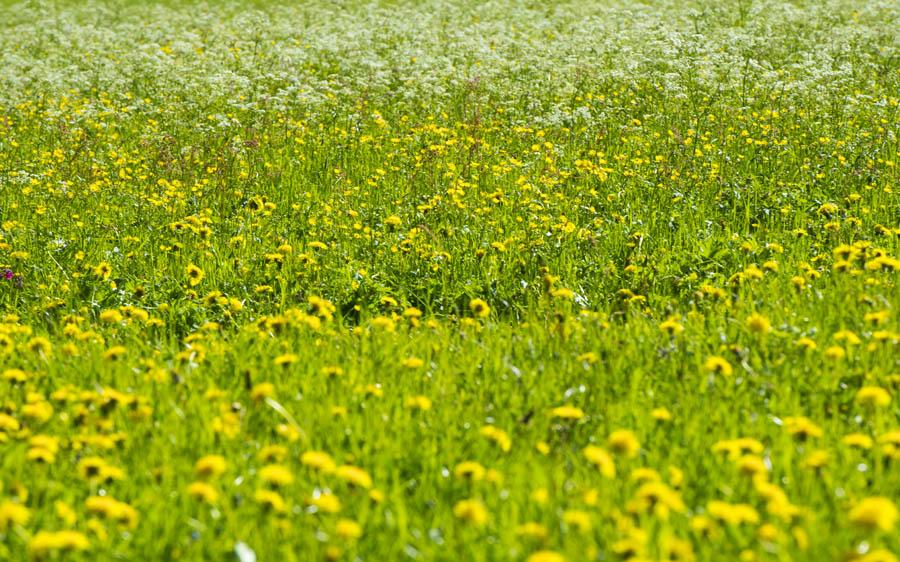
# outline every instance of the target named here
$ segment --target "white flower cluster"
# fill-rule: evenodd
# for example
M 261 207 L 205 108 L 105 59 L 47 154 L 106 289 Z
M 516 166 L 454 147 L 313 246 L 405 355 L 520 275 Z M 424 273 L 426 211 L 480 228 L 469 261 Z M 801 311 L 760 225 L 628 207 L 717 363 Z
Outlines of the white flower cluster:
M 670 0 L 649 3 L 576 1 L 556 2 L 434 0 L 396 3 L 305 2 L 289 7 L 276 5 L 251 8 L 241 2 L 161 6 L 88 0 L 80 3 L 26 2 L 0 9 L 0 105 L 12 106 L 26 99 L 67 95 L 133 97 L 133 108 L 140 109 L 144 99 L 200 110 L 213 106 L 265 111 L 292 108 L 326 112 L 330 101 L 339 98 L 380 99 L 385 103 L 440 107 L 468 96 L 490 97 L 499 106 L 529 122 L 590 117 L 587 107 L 570 116 L 561 109 L 574 95 L 603 83 L 650 84 L 673 96 L 688 97 L 699 91 L 713 95 L 725 89 L 744 97 L 771 94 L 811 97 L 850 91 L 846 86 L 882 80 L 900 54 L 900 5 L 895 0 L 795 2 L 768 0 L 727 2 Z M 228 126 L 225 116 L 218 116 L 208 126 Z M 102 102 L 90 111 L 103 111 Z

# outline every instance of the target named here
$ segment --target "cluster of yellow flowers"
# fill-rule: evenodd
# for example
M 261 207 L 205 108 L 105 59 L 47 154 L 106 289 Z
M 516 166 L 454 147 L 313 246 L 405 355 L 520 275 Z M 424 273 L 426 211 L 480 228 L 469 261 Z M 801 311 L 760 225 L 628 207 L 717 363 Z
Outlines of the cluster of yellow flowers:
M 0 560 L 442 560 L 540 562 L 806 561 L 897 562 L 900 555 L 900 285 L 897 115 L 900 107 L 895 8 L 890 2 L 756 3 L 660 2 L 636 8 L 601 2 L 319 2 L 145 6 L 25 2 L 0 16 L 0 207 Z

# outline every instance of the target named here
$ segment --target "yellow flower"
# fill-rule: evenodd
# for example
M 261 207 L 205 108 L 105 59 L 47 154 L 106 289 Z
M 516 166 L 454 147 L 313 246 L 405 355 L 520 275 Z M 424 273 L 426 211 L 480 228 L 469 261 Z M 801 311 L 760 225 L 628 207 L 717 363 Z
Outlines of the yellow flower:
M 533 491 L 530 495 L 531 500 L 538 504 L 542 505 L 546 504 L 549 500 L 549 491 L 545 488 L 538 488 Z
M 20 526 L 24 526 L 30 520 L 31 514 L 29 509 L 22 505 L 9 501 L 0 502 L 0 532 L 4 533 L 11 527 L 15 525 Z
M 481 428 L 480 434 L 489 440 L 494 442 L 503 452 L 509 452 L 511 449 L 511 440 L 508 434 L 503 430 L 494 426 L 489 425 Z
M 281 495 L 274 491 L 262 489 L 257 489 L 254 495 L 254 500 L 264 508 L 272 511 L 276 513 L 285 513 L 287 510 L 287 506 L 285 501 Z
M 405 403 L 406 407 L 410 409 L 416 409 L 424 411 L 430 410 L 432 406 L 432 402 L 427 396 L 421 395 L 411 396 L 406 398 Z
M 854 559 L 855 562 L 898 562 L 898 558 L 888 550 L 882 549 L 877 549 L 871 551 L 860 557 Z
M 664 422 L 665 421 L 670 421 L 672 418 L 672 414 L 667 408 L 662 407 L 660 408 L 656 408 L 651 411 L 651 416 L 658 421 Z
M 100 321 L 106 323 L 116 323 L 121 322 L 124 318 L 120 311 L 113 309 L 108 309 L 102 311 L 99 316 Z
M 333 319 L 333 316 L 336 311 L 336 307 L 334 304 L 327 300 L 317 296 L 310 296 L 308 299 L 309 306 L 314 315 L 325 320 L 329 321 Z
M 38 355 L 49 356 L 52 351 L 52 344 L 46 337 L 36 337 L 29 340 L 26 344 L 28 350 Z
M 850 521 L 856 525 L 871 530 L 880 530 L 884 532 L 891 532 L 893 529 L 897 520 L 900 515 L 897 508 L 889 498 L 876 496 L 863 499 L 852 508 L 849 514 Z
M 585 417 L 584 411 L 580 408 L 569 405 L 562 405 L 564 406 L 557 407 L 551 410 L 550 415 L 555 418 L 575 420 L 579 420 Z
M 93 268 L 93 274 L 105 280 L 107 280 L 110 276 L 112 272 L 112 268 L 109 263 L 105 262 L 101 262 Z
M 203 457 L 196 462 L 195 467 L 195 471 L 198 476 L 202 478 L 214 478 L 219 476 L 225 472 L 227 465 L 225 458 L 219 455 L 209 455 Z
M 340 519 L 337 523 L 335 529 L 336 534 L 343 539 L 348 540 L 353 540 L 359 538 L 362 534 L 362 528 L 357 522 L 349 519 Z
M 613 459 L 609 453 L 603 448 L 592 445 L 588 445 L 583 451 L 584 456 L 589 462 L 597 467 L 603 476 L 610 479 L 615 478 L 616 472 L 616 467 Z
M 215 487 L 205 482 L 198 481 L 188 485 L 187 492 L 190 497 L 212 504 L 216 502 L 218 498 L 218 493 Z
M 294 481 L 294 477 L 288 468 L 282 465 L 276 464 L 270 464 L 260 469 L 259 474 L 260 478 L 265 482 L 274 486 L 285 486 L 289 485 Z
M 842 442 L 849 447 L 864 449 L 870 449 L 873 445 L 873 439 L 867 435 L 859 433 L 852 433 L 854 434 L 849 434 L 843 437 Z
M 577 356 L 576 359 L 579 361 L 592 365 L 598 362 L 600 358 L 596 352 L 586 352 Z
M 550 290 L 550 295 L 555 298 L 563 300 L 570 300 L 574 298 L 575 294 L 573 290 L 562 287 L 558 287 Z
M 124 472 L 119 468 L 112 466 L 107 463 L 100 457 L 84 457 L 78 464 L 76 468 L 82 478 L 92 481 L 106 481 L 121 480 L 124 476 Z
M 341 376 L 344 374 L 344 370 L 339 366 L 331 365 L 327 365 L 329 366 L 324 366 L 320 369 L 320 373 L 327 378 L 336 378 Z
M 92 496 L 85 501 L 85 505 L 88 511 L 95 514 L 101 515 L 108 519 L 115 521 L 129 528 L 133 528 L 137 525 L 138 517 L 137 511 L 127 503 L 116 500 L 109 496 Z
M 892 399 L 890 393 L 881 387 L 867 386 L 859 389 L 856 394 L 855 399 L 858 404 L 868 407 L 877 407 L 881 408 L 889 406 Z
M 106 351 L 103 355 L 103 359 L 110 361 L 115 361 L 120 359 L 126 355 L 127 349 L 123 346 L 113 346 Z
M 68 504 L 58 499 L 54 504 L 55 512 L 56 516 L 68 526 L 74 526 L 77 520 L 77 514 L 73 508 Z M 1 524 L 0 528 L 2 528 Z
M 827 451 L 823 450 L 815 450 L 805 457 L 802 462 L 803 467 L 816 470 L 826 466 L 829 460 L 829 455 Z
M 679 494 L 660 481 L 653 481 L 642 484 L 635 494 L 635 499 L 628 504 L 628 508 L 632 513 L 651 512 L 665 520 L 671 511 L 678 513 L 686 512 L 686 507 Z
M 201 283 L 205 276 L 205 273 L 197 266 L 193 264 L 189 264 L 186 268 L 186 273 L 188 277 L 188 282 L 191 287 L 195 287 Z
M 672 317 L 662 322 L 659 326 L 660 330 L 670 335 L 676 335 L 681 333 L 684 331 L 684 327 L 678 322 L 676 318 Z
M 847 353 L 841 346 L 834 345 L 829 347 L 825 349 L 824 354 L 825 358 L 836 361 L 843 359 Z
M 469 307 L 473 314 L 477 317 L 483 318 L 488 316 L 490 313 L 490 308 L 486 301 L 478 298 L 470 300 Z
M 7 369 L 2 372 L 2 378 L 7 381 L 14 383 L 20 384 L 26 382 L 29 378 L 28 374 L 24 371 L 20 369 Z
M 274 396 L 275 392 L 275 386 L 271 383 L 266 382 L 255 385 L 251 390 L 251 398 L 255 401 L 261 401 L 265 399 Z
M 549 530 L 544 526 L 535 522 L 529 522 L 518 526 L 515 530 L 515 534 L 519 536 L 529 537 L 541 541 L 546 540 L 549 536 Z
M 416 369 L 421 367 L 425 364 L 423 360 L 415 357 L 410 357 L 403 360 L 401 364 L 404 368 L 411 369 Z
M 476 481 L 483 480 L 486 470 L 480 463 L 472 461 L 467 461 L 458 464 L 455 468 L 454 473 L 456 477 Z
M 867 313 L 864 316 L 864 320 L 869 323 L 876 325 L 881 325 L 886 323 L 890 316 L 890 310 L 884 310 L 880 311 Z
M 40 557 L 51 551 L 82 551 L 90 549 L 90 542 L 84 534 L 76 531 L 60 531 L 56 532 L 40 531 L 31 537 L 28 543 L 28 549 L 30 553 L 36 557 Z
M 767 474 L 768 469 L 763 459 L 755 455 L 746 455 L 737 460 L 737 467 L 741 473 L 747 476 L 754 477 Z
M 301 463 L 304 465 L 325 473 L 329 473 L 335 470 L 336 464 L 330 455 L 324 452 L 318 451 L 306 451 L 301 456 Z
M 812 350 L 817 348 L 817 343 L 812 339 L 808 337 L 801 337 L 794 343 L 799 347 L 804 348 L 802 349 Z
M 338 513 L 341 509 L 342 506 L 338 497 L 329 493 L 323 493 L 318 495 L 315 495 L 307 500 L 307 504 L 316 508 L 325 513 Z
M 747 318 L 746 323 L 747 327 L 753 332 L 764 334 L 771 331 L 771 323 L 766 317 L 754 312 Z
M 368 489 L 372 487 L 372 480 L 370 475 L 363 469 L 350 465 L 341 465 L 335 471 L 335 476 L 353 485 L 361 488 Z
M 264 462 L 279 462 L 284 460 L 288 454 L 287 448 L 281 445 L 270 445 L 263 447 L 257 455 L 257 458 Z
M 719 356 L 709 356 L 704 363 L 704 369 L 709 372 L 722 375 L 727 377 L 732 375 L 733 369 L 730 363 L 725 359 Z
M 483 504 L 478 499 L 469 499 L 459 501 L 454 505 L 453 512 L 454 516 L 462 520 L 477 526 L 482 526 L 486 524 L 489 518 L 487 510 Z
M 631 430 L 617 430 L 610 434 L 607 440 L 607 446 L 614 452 L 630 458 L 636 456 L 640 449 L 640 444 L 637 438 Z
M 817 438 L 823 436 L 823 430 L 808 418 L 802 417 L 786 417 L 784 421 L 787 430 L 789 434 L 802 440 L 811 437 Z
M 297 362 L 300 358 L 295 354 L 289 353 L 278 356 L 274 360 L 274 365 L 279 366 L 285 367 Z
M 759 522 L 759 514 L 753 507 L 747 504 L 731 504 L 720 501 L 710 501 L 707 506 L 707 510 L 710 515 L 715 518 L 730 525 L 751 524 L 755 524 Z
M 568 510 L 563 513 L 562 519 L 565 524 L 583 533 L 590 531 L 592 527 L 592 522 L 590 514 L 588 512 L 580 510 Z
M 566 562 L 566 559 L 563 555 L 553 551 L 543 550 L 531 554 L 526 560 L 526 562 Z

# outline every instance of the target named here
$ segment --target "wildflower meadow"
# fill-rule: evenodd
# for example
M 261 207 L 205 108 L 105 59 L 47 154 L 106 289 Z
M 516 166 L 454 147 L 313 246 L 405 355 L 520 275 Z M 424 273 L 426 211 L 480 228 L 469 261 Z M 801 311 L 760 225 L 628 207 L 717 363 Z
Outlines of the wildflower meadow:
M 0 560 L 120 561 L 787 562 L 898 562 L 900 546 L 900 4 L 895 0 L 538 0 L 226 1 L 31 0 L 0 3 Z

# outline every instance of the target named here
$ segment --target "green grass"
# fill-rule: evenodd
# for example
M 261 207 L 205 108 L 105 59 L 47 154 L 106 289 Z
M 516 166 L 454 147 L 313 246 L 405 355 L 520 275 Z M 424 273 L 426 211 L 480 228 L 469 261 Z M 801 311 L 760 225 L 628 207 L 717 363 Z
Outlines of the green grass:
M 0 558 L 94 560 L 263 560 L 772 560 L 893 562 L 900 551 L 900 453 L 898 273 L 900 262 L 898 7 L 892 2 L 662 2 L 634 6 L 612 2 L 310 2 L 301 6 L 103 2 L 10 4 L 0 9 L 0 482 Z M 317 470 L 300 460 L 309 451 L 326 452 L 341 470 Z M 211 454 L 225 458 L 224 473 L 202 474 L 195 463 Z M 265 482 L 260 471 L 269 464 L 284 466 L 291 482 Z M 265 504 L 259 490 L 277 493 L 284 506 Z M 722 451 L 745 437 L 740 454 Z M 320 497 L 339 499 L 335 513 Z

